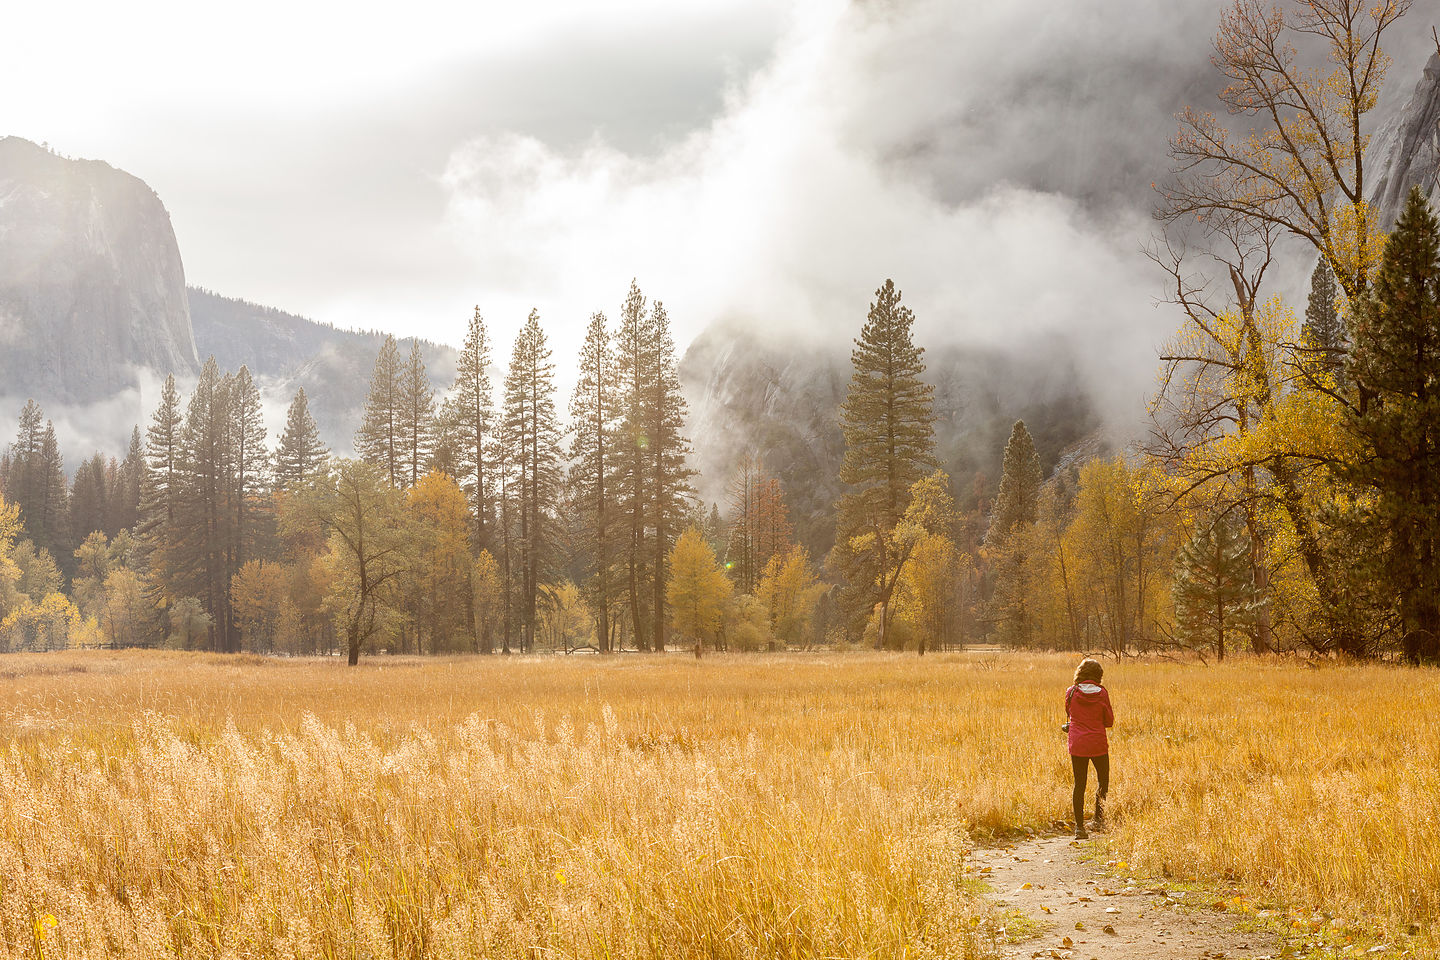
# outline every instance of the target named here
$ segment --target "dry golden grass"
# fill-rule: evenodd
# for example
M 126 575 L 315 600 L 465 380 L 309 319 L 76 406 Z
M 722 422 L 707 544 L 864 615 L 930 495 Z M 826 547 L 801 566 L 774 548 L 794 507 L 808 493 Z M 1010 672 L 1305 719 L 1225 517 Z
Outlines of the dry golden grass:
M 936 657 L 575 658 L 373 661 L 351 670 L 339 664 L 157 654 L 72 654 L 0 657 L 0 731 L 10 743 L 0 774 L 0 956 L 435 957 L 961 957 L 987 954 L 981 912 L 960 881 L 966 836 L 1046 825 L 1068 815 L 1069 769 L 1058 727 L 1071 658 L 971 654 Z M 1108 670 L 1119 723 L 1113 742 L 1112 843 L 1133 862 L 1177 875 L 1268 884 L 1277 898 L 1396 926 L 1440 919 L 1440 754 L 1436 733 L 1437 674 L 1375 667 L 1317 669 L 1244 663 L 1215 668 L 1128 662 Z

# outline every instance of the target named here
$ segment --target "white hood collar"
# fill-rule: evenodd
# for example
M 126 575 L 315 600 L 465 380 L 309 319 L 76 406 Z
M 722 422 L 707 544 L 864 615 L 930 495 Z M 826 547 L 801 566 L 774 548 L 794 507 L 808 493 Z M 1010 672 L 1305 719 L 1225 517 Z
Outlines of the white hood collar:
M 1101 692 L 1101 686 L 1088 682 L 1077 685 L 1080 692 L 1088 694 L 1096 694 Z

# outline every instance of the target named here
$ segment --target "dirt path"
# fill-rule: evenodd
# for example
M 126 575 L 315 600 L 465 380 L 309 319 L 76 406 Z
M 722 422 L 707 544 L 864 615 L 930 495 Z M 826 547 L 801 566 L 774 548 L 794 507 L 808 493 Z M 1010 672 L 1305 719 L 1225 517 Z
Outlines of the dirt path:
M 1236 916 L 1213 909 L 1211 896 L 1169 889 L 1166 885 L 1128 876 L 1121 863 L 1110 869 L 1081 857 L 1087 847 L 1063 836 L 1029 840 L 1002 849 L 976 850 L 969 864 L 971 875 L 988 883 L 999 909 L 1021 911 L 1030 922 L 1011 923 L 1012 930 L 1037 931 L 1032 938 L 1004 948 L 1006 958 L 1057 958 L 1061 960 L 1171 960 L 1212 960 L 1275 957 L 1281 950 L 1273 935 L 1238 931 Z

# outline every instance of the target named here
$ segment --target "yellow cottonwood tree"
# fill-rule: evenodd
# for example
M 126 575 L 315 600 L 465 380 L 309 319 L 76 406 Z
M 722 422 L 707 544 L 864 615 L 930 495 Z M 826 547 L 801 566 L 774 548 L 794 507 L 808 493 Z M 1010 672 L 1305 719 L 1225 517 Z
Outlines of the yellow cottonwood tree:
M 1131 466 L 1121 458 L 1091 461 L 1081 468 L 1075 516 L 1064 535 L 1066 551 L 1073 558 L 1077 613 L 1088 646 L 1102 646 L 1117 655 L 1158 642 L 1169 631 L 1168 582 L 1175 546 L 1175 516 L 1166 509 L 1170 501 L 1164 477 L 1150 465 Z
M 887 532 L 870 531 L 854 537 L 850 549 L 856 555 L 870 555 L 880 560 L 875 587 L 876 595 L 885 599 L 876 604 L 873 620 L 877 634 L 877 646 L 884 647 L 894 608 L 891 599 L 905 572 L 914 550 L 926 536 L 937 534 L 949 535 L 955 526 L 956 512 L 954 500 L 949 490 L 949 476 L 943 471 L 937 470 L 913 483 L 908 491 L 908 504 L 899 521 Z M 883 546 L 877 549 L 875 542 L 876 537 L 883 537 Z
M 819 582 L 805 546 L 794 546 L 785 554 L 774 553 L 767 562 L 758 587 L 757 595 L 768 611 L 770 630 L 773 639 L 783 645 L 803 643 L 817 604 L 826 587 Z
M 267 653 L 274 649 L 282 618 L 290 603 L 289 594 L 291 574 L 282 564 L 250 559 L 237 572 L 231 583 L 232 600 L 246 646 L 251 651 Z
M 900 585 L 900 602 L 902 613 L 915 629 L 918 653 L 923 656 L 928 647 L 942 647 L 952 633 L 965 585 L 969 580 L 971 562 L 969 556 L 959 552 L 950 537 L 942 533 L 927 533 L 921 538 L 912 551 L 909 563 Z
M 428 637 L 430 653 L 471 649 L 471 619 L 468 615 L 472 563 L 469 552 L 470 513 L 466 496 L 454 479 L 438 471 L 430 471 L 409 489 L 406 498 L 413 531 L 412 554 L 409 568 L 401 583 L 401 592 L 407 595 L 403 605 L 413 612 L 417 652 L 424 652 L 424 641 Z
M 692 526 L 683 533 L 671 550 L 668 560 L 669 576 L 666 593 L 671 612 L 671 624 L 681 634 L 692 638 L 696 645 L 696 655 L 700 655 L 705 638 L 714 639 L 723 617 L 725 604 L 733 589 L 731 581 L 717 561 L 713 550 L 699 529 Z

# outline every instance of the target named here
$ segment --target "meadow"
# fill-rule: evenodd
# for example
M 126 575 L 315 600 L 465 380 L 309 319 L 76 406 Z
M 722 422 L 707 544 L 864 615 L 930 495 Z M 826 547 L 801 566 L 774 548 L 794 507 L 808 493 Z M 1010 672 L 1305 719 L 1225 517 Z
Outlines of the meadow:
M 371 659 L 352 669 L 331 661 L 132 652 L 0 656 L 0 957 L 982 957 L 994 955 L 995 918 L 962 871 L 969 846 L 1027 829 L 1050 830 L 1069 815 L 1069 769 L 1059 725 L 1073 657 L 989 653 L 910 657 L 863 654 L 690 657 Z M 1440 753 L 1436 671 L 1241 660 L 1218 667 L 1135 660 L 1106 666 L 1119 721 L 1113 739 L 1112 829 L 1100 848 L 1153 875 L 1241 885 L 1281 904 L 1316 908 L 1397 933 L 1417 924 L 1430 947 L 1440 912 Z

